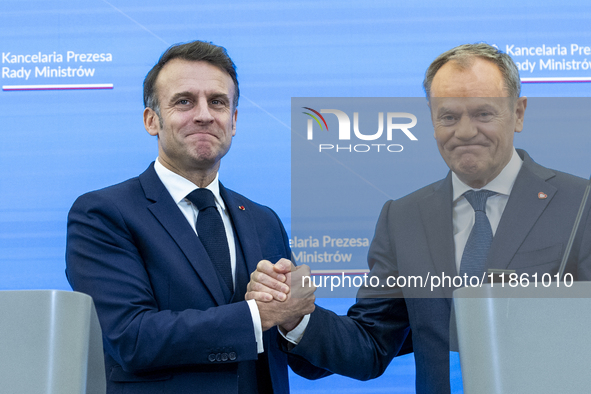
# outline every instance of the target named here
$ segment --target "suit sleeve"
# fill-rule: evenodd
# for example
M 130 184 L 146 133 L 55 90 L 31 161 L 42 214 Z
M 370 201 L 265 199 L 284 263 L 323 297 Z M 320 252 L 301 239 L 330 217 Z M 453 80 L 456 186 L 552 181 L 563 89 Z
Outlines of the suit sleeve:
M 591 200 L 587 202 L 586 210 L 583 214 L 579 230 L 571 254 L 569 264 L 567 267 L 567 272 L 571 271 L 575 271 L 575 279 L 581 281 L 591 281 Z M 568 270 L 570 264 L 571 267 L 576 264 L 576 268 Z
M 375 294 L 370 294 L 362 287 L 358 294 L 357 302 L 349 310 L 346 316 L 338 316 L 334 313 L 319 307 L 311 314 L 310 320 L 302 339 L 291 351 L 292 354 L 305 359 L 313 365 L 325 370 L 324 374 L 304 369 L 293 371 L 305 377 L 312 378 L 322 377 L 334 373 L 361 380 L 368 380 L 379 376 L 383 373 L 394 356 L 411 351 L 410 332 L 407 309 L 401 293 Z M 390 201 L 384 207 L 377 224 L 375 235 L 369 250 L 368 261 L 371 270 L 370 274 L 383 278 L 397 273 L 395 246 L 391 241 L 388 221 Z
M 109 196 L 95 192 L 81 197 L 75 202 L 68 216 L 66 259 L 66 274 L 73 289 L 91 295 L 96 306 L 103 333 L 105 351 L 119 363 L 125 371 L 134 373 L 186 365 L 225 363 L 257 359 L 257 349 L 252 320 L 246 301 L 217 306 L 213 302 L 198 309 L 167 310 L 160 307 L 151 283 L 156 275 L 162 275 L 160 281 L 165 282 L 165 268 L 160 272 L 147 271 L 147 263 L 138 247 L 137 235 L 130 230 L 129 223 Z

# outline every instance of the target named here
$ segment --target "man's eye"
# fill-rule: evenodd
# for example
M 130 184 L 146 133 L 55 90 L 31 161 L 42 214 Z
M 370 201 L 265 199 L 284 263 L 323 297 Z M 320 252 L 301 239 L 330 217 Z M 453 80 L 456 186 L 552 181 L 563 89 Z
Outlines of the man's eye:
M 218 99 L 213 99 L 215 100 L 211 100 L 211 104 L 215 106 L 225 105 L 223 101 Z
M 487 122 L 491 120 L 493 116 L 493 113 L 484 111 L 477 114 L 477 116 L 478 120 L 485 122 Z
M 191 101 L 188 99 L 180 99 L 176 101 L 175 106 L 185 107 L 189 107 L 191 105 Z
M 444 125 L 450 125 L 456 122 L 456 117 L 452 115 L 445 115 L 441 117 L 440 120 Z

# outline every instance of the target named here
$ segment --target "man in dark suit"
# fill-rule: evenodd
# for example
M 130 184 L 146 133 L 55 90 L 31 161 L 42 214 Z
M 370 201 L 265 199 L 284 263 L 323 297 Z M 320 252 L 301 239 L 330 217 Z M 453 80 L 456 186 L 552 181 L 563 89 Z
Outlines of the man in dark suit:
M 108 393 L 288 393 L 287 356 L 277 347 L 277 324 L 293 326 L 314 309 L 312 290 L 309 297 L 281 299 L 290 307 L 280 310 L 272 303 L 258 304 L 244 299 L 249 274 L 263 258 L 271 262 L 290 257 L 289 243 L 281 222 L 274 212 L 224 187 L 218 180 L 219 161 L 229 150 L 236 126 L 239 91 L 235 67 L 224 48 L 197 41 L 169 48 L 146 77 L 144 84 L 144 124 L 148 133 L 158 138 L 158 159 L 140 176 L 119 184 L 83 195 L 74 203 L 68 218 L 66 273 L 72 288 L 93 296 L 103 333 Z
M 370 275 L 378 278 L 443 276 L 467 278 L 475 277 L 475 284 L 491 268 L 513 270 L 518 274 L 556 274 L 587 183 L 580 178 L 544 167 L 534 162 L 526 152 L 513 147 L 513 133 L 523 129 L 527 99 L 520 96 L 520 82 L 517 68 L 509 56 L 486 44 L 476 44 L 457 47 L 439 56 L 427 70 L 424 84 L 430 106 L 436 141 L 442 156 L 451 171 L 446 178 L 395 201 L 388 201 L 381 212 L 368 256 Z M 336 373 L 363 380 L 374 378 L 382 374 L 394 356 L 415 351 L 417 393 L 450 393 L 449 368 L 451 294 L 454 285 L 434 289 L 377 287 L 360 289 L 357 301 L 343 317 L 319 307 L 312 313 L 300 339 L 283 345 L 286 350 L 326 370 L 325 374 Z M 567 270 L 577 280 L 591 279 L 591 220 L 588 205 L 583 214 L 582 226 L 575 239 Z M 250 283 L 247 298 L 264 299 L 262 293 L 278 296 L 280 288 L 274 277 L 286 271 L 283 263 L 274 265 L 262 262 Z

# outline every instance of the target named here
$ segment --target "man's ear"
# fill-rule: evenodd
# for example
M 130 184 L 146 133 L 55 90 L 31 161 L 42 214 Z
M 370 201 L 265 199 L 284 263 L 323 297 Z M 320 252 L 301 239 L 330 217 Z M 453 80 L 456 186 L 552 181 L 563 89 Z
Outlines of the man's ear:
M 433 126 L 434 131 L 433 135 L 435 139 L 436 138 L 435 125 L 435 123 L 433 109 L 431 101 L 431 97 L 427 98 L 427 104 L 430 112 L 432 124 Z
M 516 121 L 515 128 L 515 132 L 520 132 L 523 130 L 524 124 L 524 115 L 527 105 L 527 97 L 519 97 L 517 100 L 515 109 Z
M 236 128 L 237 114 L 238 112 L 236 108 L 233 115 L 232 136 L 235 136 L 236 132 Z
M 146 130 L 149 134 L 153 136 L 157 136 L 160 130 L 160 122 L 158 114 L 151 108 L 148 107 L 144 109 L 143 116 L 144 126 Z

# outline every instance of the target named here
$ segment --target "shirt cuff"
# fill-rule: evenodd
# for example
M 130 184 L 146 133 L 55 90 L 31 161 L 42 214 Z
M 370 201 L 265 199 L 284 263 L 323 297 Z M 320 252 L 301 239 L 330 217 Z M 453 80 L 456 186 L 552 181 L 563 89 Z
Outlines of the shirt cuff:
M 280 327 L 279 330 L 280 334 L 289 342 L 293 344 L 293 345 L 297 345 L 301 340 L 307 327 L 310 317 L 309 313 L 303 317 L 301 322 L 292 330 L 288 332 L 284 333 L 284 331 Z
M 259 311 L 255 299 L 246 300 L 249 307 L 253 323 L 256 342 L 257 344 L 257 353 L 263 353 L 264 351 L 263 336 L 262 325 Z

